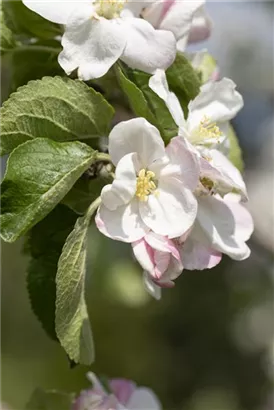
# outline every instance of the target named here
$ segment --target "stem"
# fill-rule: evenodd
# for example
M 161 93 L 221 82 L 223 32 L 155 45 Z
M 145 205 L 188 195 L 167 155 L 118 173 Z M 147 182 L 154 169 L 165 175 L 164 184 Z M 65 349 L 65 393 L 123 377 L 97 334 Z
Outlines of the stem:
M 106 153 L 98 152 L 96 155 L 96 159 L 100 161 L 100 160 L 105 161 L 111 162 L 111 160 L 110 155 Z
M 87 211 L 86 216 L 89 220 L 91 218 L 94 213 L 101 203 L 101 197 L 98 197 L 97 199 L 92 202 Z
M 43 51 L 55 54 L 57 54 L 59 53 L 61 49 L 56 48 L 47 46 L 33 45 L 20 45 L 20 46 L 15 48 L 10 52 L 14 53 L 22 51 L 31 51 L 29 50 L 36 51 Z

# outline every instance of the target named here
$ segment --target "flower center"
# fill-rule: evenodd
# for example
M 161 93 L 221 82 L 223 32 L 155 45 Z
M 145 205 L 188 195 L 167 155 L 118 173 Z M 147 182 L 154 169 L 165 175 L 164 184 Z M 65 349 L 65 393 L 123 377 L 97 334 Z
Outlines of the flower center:
M 198 129 L 195 130 L 191 137 L 191 142 L 196 144 L 203 143 L 208 143 L 213 142 L 209 140 L 216 140 L 218 143 L 220 138 L 223 135 L 220 129 L 216 124 L 216 122 L 211 122 L 210 118 L 206 116 L 204 116 L 202 120 L 200 122 Z
M 215 189 L 215 184 L 212 180 L 207 177 L 201 177 L 199 181 L 199 184 L 195 192 L 197 196 L 205 196 L 212 195 L 216 192 Z
M 118 18 L 127 0 L 97 0 L 94 4 L 96 12 L 98 15 L 108 19 Z
M 148 171 L 144 169 L 141 169 L 138 174 L 137 181 L 136 193 L 135 195 L 142 201 L 147 201 L 148 197 L 151 193 L 155 192 L 156 188 L 155 179 L 155 173 L 151 171 Z

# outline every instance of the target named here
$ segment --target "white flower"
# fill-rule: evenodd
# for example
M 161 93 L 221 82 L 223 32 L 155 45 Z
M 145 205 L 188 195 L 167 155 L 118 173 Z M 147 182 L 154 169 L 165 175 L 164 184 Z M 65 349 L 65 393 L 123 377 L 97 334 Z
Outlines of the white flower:
M 164 30 L 155 30 L 150 23 L 138 17 L 145 4 L 143 1 L 121 0 L 85 0 L 81 1 L 49 0 L 23 0 L 25 5 L 43 17 L 53 22 L 65 25 L 65 32 L 62 39 L 63 50 L 59 56 L 59 63 L 68 75 L 78 68 L 78 75 L 80 79 L 86 80 L 102 77 L 119 58 L 131 67 L 153 74 L 157 68 L 166 69 L 174 61 L 176 50 L 176 42 L 172 33 Z
M 196 98 L 189 103 L 188 108 L 189 113 L 187 119 L 184 118 L 184 114 L 179 102 L 175 94 L 169 91 L 165 73 L 159 69 L 155 75 L 150 78 L 149 84 L 151 88 L 158 96 L 164 100 L 174 119 L 178 127 L 178 135 L 187 139 L 191 144 L 190 149 L 197 157 L 200 167 L 200 184 L 199 189 L 203 190 L 203 182 L 209 185 L 210 181 L 214 183 L 210 188 L 223 195 L 234 190 L 240 193 L 244 199 L 248 198 L 244 182 L 240 173 L 234 165 L 222 154 L 223 146 L 227 140 L 227 135 L 229 127 L 229 120 L 232 119 L 243 106 L 243 101 L 241 96 L 235 89 L 235 84 L 230 80 L 225 78 L 220 81 L 213 82 L 209 82 L 201 87 L 200 92 Z
M 96 221 L 98 229 L 104 234 L 112 238 L 126 242 L 134 242 L 145 236 L 151 230 L 158 234 L 173 238 L 181 235 L 191 227 L 195 219 L 197 210 L 197 202 L 192 192 L 196 188 L 198 181 L 198 165 L 192 153 L 187 147 L 183 138 L 177 143 L 185 160 L 183 164 L 173 161 L 174 153 L 172 140 L 169 149 L 165 149 L 163 141 L 158 130 L 141 117 L 127 121 L 122 122 L 115 126 L 109 136 L 109 151 L 112 162 L 116 167 L 115 178 L 112 184 L 106 185 L 101 192 L 102 203 L 97 212 Z
M 134 382 L 124 379 L 112 379 L 107 382 L 112 393 L 108 393 L 102 385 L 94 373 L 90 372 L 86 375 L 92 384 L 92 388 L 82 391 L 79 397 L 74 401 L 72 410 L 161 410 L 162 408 L 160 403 L 153 391 L 145 387 L 137 387 Z
M 203 6 L 205 4 L 205 0 L 194 0 L 190 1 L 186 0 L 156 0 L 142 11 L 142 16 L 156 28 L 162 29 L 170 31 L 174 34 L 177 41 L 177 49 L 180 51 L 184 51 L 188 42 L 195 42 L 205 40 L 210 35 L 211 29 L 211 23 L 207 15 Z

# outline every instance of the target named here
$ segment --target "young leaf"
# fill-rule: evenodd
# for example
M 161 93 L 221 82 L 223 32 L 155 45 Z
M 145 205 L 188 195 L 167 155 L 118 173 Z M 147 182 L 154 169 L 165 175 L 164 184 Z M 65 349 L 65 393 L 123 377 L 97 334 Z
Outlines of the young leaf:
M 53 390 L 51 391 L 45 391 L 39 388 L 37 388 L 33 393 L 29 401 L 26 406 L 26 410 L 70 410 L 74 396 L 74 395 L 66 393 Z
M 107 135 L 114 110 L 101 95 L 80 81 L 67 78 L 55 77 L 45 77 L 41 80 L 31 81 L 26 85 L 20 88 L 14 93 L 10 97 L 3 105 L 1 109 L 1 154 L 7 154 L 13 150 L 17 146 L 30 139 L 42 137 L 53 139 L 57 141 L 85 140 L 96 137 Z
M 54 38 L 62 34 L 63 30 L 61 26 L 53 23 L 43 18 L 29 9 L 23 4 L 21 0 L 4 0 L 3 3 L 3 10 L 8 27 L 16 34 L 21 35 L 26 35 L 32 37 L 36 37 L 45 39 Z
M 28 291 L 32 309 L 48 335 L 54 340 L 58 340 L 55 331 L 55 312 L 56 290 L 56 285 L 55 281 L 58 261 L 64 244 L 68 235 L 72 231 L 77 218 L 76 214 L 63 205 L 57 205 L 57 207 L 31 230 L 28 236 L 26 246 L 27 250 L 31 257 L 28 268 L 27 283 Z
M 174 92 L 178 98 L 186 116 L 188 113 L 188 103 L 192 100 L 198 95 L 200 88 L 200 81 L 198 75 L 193 68 L 187 59 L 182 53 L 178 52 L 175 60 L 173 64 L 167 69 L 166 74 L 170 90 Z
M 229 148 L 229 156 L 228 156 L 231 162 L 237 167 L 240 172 L 243 172 L 244 168 L 244 163 L 243 161 L 241 149 L 238 140 L 237 136 L 232 126 L 233 125 L 230 125 L 228 135 L 230 147 Z
M 16 45 L 16 41 L 14 38 L 12 31 L 7 27 L 2 9 L 2 2 L 1 0 L 0 7 L 0 28 L 1 36 L 0 40 L 1 54 L 2 55 L 8 52 L 13 49 Z
M 150 75 L 136 70 L 132 70 L 128 68 L 123 70 L 119 67 L 117 67 L 117 76 L 123 91 L 126 95 L 129 101 L 129 103 L 134 113 L 138 116 L 146 118 L 149 122 L 158 128 L 165 143 L 168 143 L 172 137 L 176 136 L 178 128 L 175 123 L 170 113 L 162 99 L 155 94 L 148 86 Z
M 58 264 L 58 269 L 56 277 L 56 332 L 60 342 L 64 348 L 70 359 L 77 363 L 89 365 L 94 361 L 94 347 L 85 298 L 86 253 L 87 251 L 87 235 L 91 217 L 99 204 L 100 198 L 93 202 L 84 216 L 77 219 L 74 229 L 67 238 L 60 258 Z
M 18 87 L 26 84 L 31 80 L 41 79 L 42 77 L 47 76 L 62 75 L 63 71 L 57 60 L 57 56 L 61 50 L 61 46 L 59 42 L 55 40 L 44 40 L 25 46 L 17 47 L 12 54 L 11 65 L 11 83 L 12 91 L 15 91 Z
M 7 169 L 2 184 L 1 202 L 2 206 L 1 225 L 2 223 L 2 238 L 8 242 L 13 242 L 46 216 L 62 199 L 71 188 L 84 171 L 89 167 L 96 157 L 96 153 L 91 148 L 84 144 L 79 142 L 60 143 L 50 140 L 41 138 L 26 142 L 14 150 L 10 156 L 7 165 Z

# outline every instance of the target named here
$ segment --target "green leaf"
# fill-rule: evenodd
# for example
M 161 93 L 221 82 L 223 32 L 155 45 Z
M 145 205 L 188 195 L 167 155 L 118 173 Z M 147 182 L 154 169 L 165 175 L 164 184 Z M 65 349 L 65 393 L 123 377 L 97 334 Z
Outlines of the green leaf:
M 66 393 L 53 390 L 51 391 L 45 391 L 39 388 L 37 388 L 33 393 L 29 401 L 26 406 L 26 410 L 70 410 L 74 396 L 74 395 Z
M 63 30 L 61 26 L 53 23 L 43 18 L 29 9 L 23 4 L 21 0 L 4 0 L 3 3 L 3 9 L 8 27 L 12 30 L 12 32 L 18 35 L 25 35 L 31 37 L 36 37 L 45 39 L 54 38 L 62 34 Z
M 230 145 L 229 154 L 229 158 L 232 163 L 236 166 L 241 173 L 243 172 L 244 168 L 244 163 L 243 161 L 241 149 L 238 140 L 237 136 L 231 124 L 229 128 L 228 136 Z
M 0 24 L 1 36 L 0 40 L 1 54 L 2 55 L 10 51 L 11 50 L 16 47 L 16 41 L 11 30 L 7 27 L 4 16 L 2 8 L 2 2 L 1 0 L 0 7 Z
M 177 135 L 178 127 L 175 123 L 164 101 L 151 90 L 148 85 L 150 75 L 137 70 L 133 70 L 124 67 L 122 71 L 121 67 L 117 67 L 117 76 L 121 87 L 128 99 L 132 110 L 137 116 L 146 118 L 150 123 L 157 127 L 160 132 L 162 137 L 166 144 L 170 141 L 171 138 Z
M 87 212 L 84 216 L 77 219 L 74 229 L 70 234 L 67 239 L 58 263 L 58 269 L 56 279 L 56 332 L 60 342 L 64 348 L 70 359 L 77 363 L 89 365 L 94 361 L 94 350 L 93 341 L 85 298 L 86 255 L 87 253 L 87 235 L 91 217 L 99 204 L 100 198 L 89 207 Z
M 96 159 L 96 154 L 91 148 L 84 144 L 79 142 L 59 143 L 46 139 L 36 139 L 25 143 L 21 145 L 12 152 L 7 164 L 7 169 L 2 184 L 2 213 L 1 217 L 2 231 L 1 235 L 4 240 L 8 242 L 13 242 L 25 233 L 48 214 L 63 198 L 81 175 L 91 164 Z
M 17 47 L 12 54 L 11 66 L 12 76 L 12 91 L 15 91 L 18 87 L 26 84 L 31 80 L 40 79 L 45 76 L 63 75 L 64 73 L 56 58 L 61 50 L 60 42 L 54 40 L 43 40 L 27 46 Z
M 68 235 L 73 229 L 77 216 L 76 214 L 63 205 L 57 205 L 57 207 L 31 230 L 28 236 L 26 247 L 31 257 L 28 268 L 27 286 L 32 309 L 35 314 L 42 325 L 48 336 L 58 341 L 55 330 L 55 312 L 56 290 L 56 285 L 55 281 L 58 261 L 62 251 L 63 246 Z
M 201 83 L 197 74 L 187 59 L 182 53 L 178 52 L 175 60 L 173 64 L 167 69 L 166 74 L 170 90 L 174 92 L 178 98 L 180 102 L 186 116 L 187 116 L 188 112 L 188 103 L 192 100 L 198 95 L 200 88 Z
M 10 97 L 3 105 L 1 109 L 1 121 L 2 125 L 1 132 L 1 155 L 6 154 L 22 143 L 30 139 L 42 137 L 50 138 L 59 141 L 86 140 L 108 134 L 110 124 L 114 111 L 101 94 L 90 88 L 81 81 L 58 77 L 45 77 L 41 80 L 31 81 L 25 86 L 21 87 L 14 93 Z

